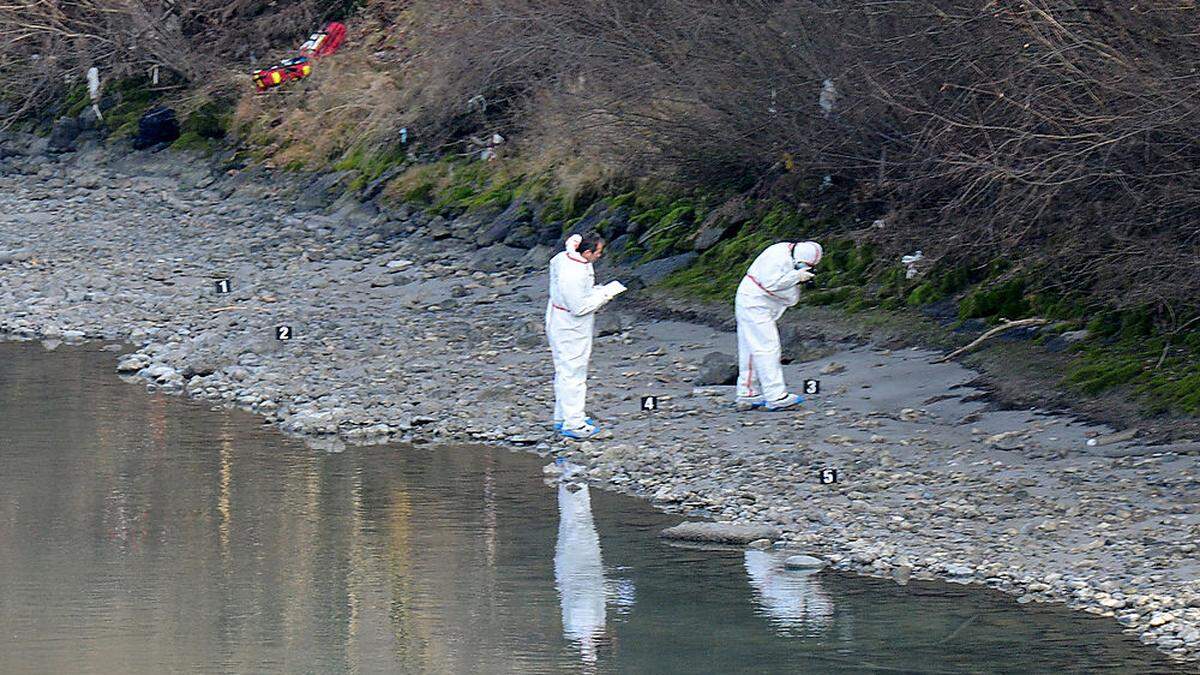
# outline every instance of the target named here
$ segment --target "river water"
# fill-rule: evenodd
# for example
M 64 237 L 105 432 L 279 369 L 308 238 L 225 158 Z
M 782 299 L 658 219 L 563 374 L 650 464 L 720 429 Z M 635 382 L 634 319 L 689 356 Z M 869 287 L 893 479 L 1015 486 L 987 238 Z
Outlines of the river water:
M 146 391 L 113 375 L 114 355 L 92 345 L 47 351 L 35 343 L 0 343 L 0 673 L 212 673 L 803 672 L 1173 672 L 1164 659 L 1117 630 L 1113 621 L 1017 603 L 999 593 L 917 581 L 909 585 L 826 573 L 787 573 L 773 552 L 686 549 L 657 540 L 657 531 L 678 521 L 630 498 L 548 482 L 540 472 L 545 460 L 497 449 L 378 446 L 323 453 L 279 434 L 250 415 Z

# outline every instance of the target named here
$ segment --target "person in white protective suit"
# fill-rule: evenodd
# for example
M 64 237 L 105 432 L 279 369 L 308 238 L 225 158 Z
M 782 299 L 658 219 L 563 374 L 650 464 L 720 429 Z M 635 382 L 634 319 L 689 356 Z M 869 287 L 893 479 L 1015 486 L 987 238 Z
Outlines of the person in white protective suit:
M 555 368 L 554 388 L 555 392 L 554 422 L 556 429 L 565 437 L 578 439 L 594 437 L 600 430 L 585 412 L 587 370 L 592 348 L 595 312 L 625 288 L 616 282 L 601 286 L 595 286 L 593 264 L 603 254 L 604 242 L 597 233 L 590 232 L 584 235 L 573 235 L 567 239 L 564 250 L 551 259 L 549 277 L 549 297 L 545 318 L 546 330 Z
M 803 402 L 803 397 L 787 392 L 781 365 L 781 345 L 776 323 L 788 307 L 795 305 L 799 299 L 799 285 L 813 278 L 812 268 L 822 259 L 822 247 L 816 242 L 782 242 L 767 247 L 752 263 L 737 290 L 735 304 L 739 359 L 739 375 L 737 383 L 737 403 L 739 409 L 763 408 L 777 410 L 791 407 Z

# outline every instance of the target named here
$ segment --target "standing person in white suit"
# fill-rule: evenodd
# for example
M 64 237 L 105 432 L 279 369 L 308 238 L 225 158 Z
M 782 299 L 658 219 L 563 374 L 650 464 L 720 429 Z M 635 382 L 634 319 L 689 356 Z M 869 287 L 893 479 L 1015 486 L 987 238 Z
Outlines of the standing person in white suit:
M 739 409 L 764 408 L 771 411 L 789 408 L 803 402 L 803 397 L 788 393 L 781 366 L 781 345 L 776 323 L 786 310 L 799 301 L 799 285 L 815 277 L 810 270 L 822 259 L 822 247 L 816 242 L 782 242 L 767 247 L 752 263 L 738 288 L 735 301 L 739 358 L 739 376 L 737 384 L 737 404 Z
M 566 240 L 565 249 L 551 260 L 549 276 L 549 299 L 545 315 L 546 329 L 555 367 L 555 400 L 554 419 L 555 427 L 564 437 L 576 439 L 591 438 L 599 432 L 598 426 L 585 413 L 587 368 L 592 348 L 595 311 L 625 289 L 618 281 L 601 286 L 595 286 L 593 264 L 603 253 L 604 241 L 596 232 L 582 235 L 573 235 Z

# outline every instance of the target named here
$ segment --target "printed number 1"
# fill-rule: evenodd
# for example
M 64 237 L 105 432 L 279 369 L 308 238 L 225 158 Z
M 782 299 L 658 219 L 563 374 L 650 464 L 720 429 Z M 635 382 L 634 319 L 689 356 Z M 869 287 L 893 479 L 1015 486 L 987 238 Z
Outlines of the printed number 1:
M 292 336 L 292 330 L 290 326 L 282 325 L 284 326 L 276 326 L 276 338 L 279 340 L 290 340 Z
M 226 294 L 231 292 L 231 282 L 227 279 L 222 279 L 215 282 L 216 293 L 221 294 Z

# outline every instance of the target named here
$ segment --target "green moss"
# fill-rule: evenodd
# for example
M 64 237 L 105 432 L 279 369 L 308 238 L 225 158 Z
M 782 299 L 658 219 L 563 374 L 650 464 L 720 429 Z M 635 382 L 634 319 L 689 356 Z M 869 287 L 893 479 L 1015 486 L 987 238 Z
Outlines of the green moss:
M 828 289 L 820 289 L 803 292 L 801 295 L 801 303 L 820 306 L 846 303 L 857 296 L 861 298 L 861 291 L 855 287 L 849 286 L 843 286 L 838 288 Z
M 998 284 L 985 285 L 970 293 L 959 305 L 959 315 L 960 319 L 979 318 L 1005 318 L 1013 320 L 1030 315 L 1031 306 L 1024 294 L 1026 283 L 1024 279 L 1018 278 Z
M 221 139 L 226 136 L 232 116 L 232 110 L 230 104 L 225 101 L 209 101 L 193 112 L 180 124 L 181 136 L 191 134 L 207 139 Z
M 1112 390 L 1123 390 L 1141 399 L 1149 413 L 1175 412 L 1192 415 L 1200 414 L 1200 355 L 1194 346 L 1200 344 L 1200 331 L 1173 337 L 1164 357 L 1165 335 L 1147 336 L 1137 333 L 1142 329 L 1136 317 L 1143 316 L 1149 312 L 1142 310 L 1108 314 L 1099 325 L 1104 326 L 1121 325 L 1115 318 L 1122 314 L 1133 318 L 1126 323 L 1128 334 L 1115 341 L 1090 341 L 1079 349 L 1079 355 L 1068 371 L 1065 383 L 1082 393 L 1093 395 Z M 1109 337 L 1121 334 L 1120 327 Z
M 936 283 L 928 281 L 917 286 L 907 297 L 907 305 L 915 307 L 925 305 L 936 301 L 942 299 L 945 295 Z
M 135 135 L 138 129 L 138 122 L 142 115 L 158 101 L 160 94 L 150 89 L 151 85 L 150 80 L 142 75 L 115 81 L 107 87 L 107 93 L 116 99 L 116 104 L 104 113 L 104 122 L 111 131 L 110 138 L 123 138 Z
M 721 300 L 732 302 L 737 287 L 753 259 L 767 246 L 775 242 L 768 233 L 744 229 L 737 237 L 723 241 L 704 253 L 693 265 L 673 274 L 662 283 L 666 287 L 679 290 L 707 300 Z
M 76 116 L 83 112 L 90 104 L 90 97 L 88 91 L 88 87 L 86 83 L 80 83 L 69 89 L 63 103 L 64 115 L 72 117 Z
M 1118 385 L 1127 383 L 1141 371 L 1142 366 L 1136 359 L 1126 358 L 1091 358 L 1084 364 L 1071 370 L 1067 378 L 1067 382 L 1086 394 L 1094 395 Z
M 630 220 L 649 226 L 648 237 L 645 242 L 647 248 L 642 260 L 650 260 L 662 257 L 678 248 L 682 240 L 692 233 L 690 226 L 693 222 L 697 206 L 689 200 L 678 200 L 669 204 L 655 207 L 645 212 L 633 216 Z
M 215 144 L 214 139 L 203 136 L 194 131 L 183 132 L 170 146 L 173 150 L 188 151 L 196 151 L 208 154 L 213 151 Z

